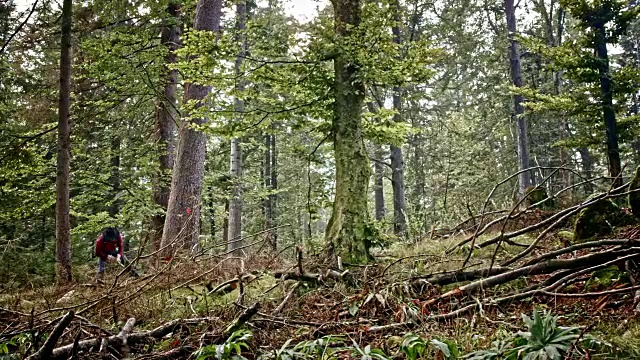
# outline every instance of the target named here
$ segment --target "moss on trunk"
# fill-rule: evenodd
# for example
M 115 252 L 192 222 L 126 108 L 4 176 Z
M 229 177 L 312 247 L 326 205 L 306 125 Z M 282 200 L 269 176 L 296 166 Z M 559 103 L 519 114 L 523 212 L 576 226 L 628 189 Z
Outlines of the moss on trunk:
M 350 262 L 359 263 L 368 261 L 370 244 L 369 229 L 370 224 L 368 210 L 368 185 L 371 174 L 368 158 L 363 140 L 362 125 L 362 108 L 364 104 L 364 85 L 357 75 L 357 64 L 352 63 L 348 53 L 354 49 L 341 49 L 334 60 L 335 78 L 334 90 L 335 98 L 333 123 L 334 145 L 336 164 L 336 192 L 333 207 L 333 212 L 326 231 L 326 240 L 329 245 L 331 257 L 337 255 Z M 362 15 L 361 0 L 334 0 L 336 34 L 340 39 L 356 35 L 354 29 L 360 24 Z

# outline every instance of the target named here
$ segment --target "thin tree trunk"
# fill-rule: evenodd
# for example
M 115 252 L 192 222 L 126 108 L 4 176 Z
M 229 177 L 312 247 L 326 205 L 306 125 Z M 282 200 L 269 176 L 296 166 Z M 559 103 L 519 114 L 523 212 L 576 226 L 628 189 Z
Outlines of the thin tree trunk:
M 242 242 L 237 240 L 241 238 L 242 224 L 242 185 L 241 181 L 242 173 L 242 152 L 239 138 L 234 138 L 231 143 L 230 160 L 230 173 L 232 181 L 232 192 L 229 207 L 229 242 L 227 248 L 229 252 L 233 251 L 233 255 L 239 255 L 245 251 L 239 253 L 235 250 L 242 246 Z M 246 37 L 244 33 L 246 27 L 247 5 L 246 1 L 242 0 L 237 3 L 236 8 L 236 29 L 239 43 L 241 48 L 235 62 L 235 73 L 237 77 L 236 92 L 242 93 L 245 87 L 242 78 L 242 64 L 246 56 L 247 48 Z M 234 103 L 235 110 L 238 114 L 241 120 L 245 107 L 244 100 L 236 96 Z
M 609 65 L 609 61 L 606 43 L 606 34 L 604 26 L 595 29 L 596 33 L 595 46 L 596 54 L 600 61 L 599 74 L 603 115 L 606 132 L 606 137 L 608 161 L 609 176 L 615 178 L 614 187 L 618 187 L 622 185 L 623 181 L 621 177 L 621 162 L 619 153 L 618 138 L 618 133 L 614 107 L 613 104 L 613 95 Z
M 71 154 L 70 123 L 71 89 L 72 51 L 71 43 L 72 23 L 72 0 L 64 0 L 62 12 L 60 74 L 59 114 L 58 127 L 58 145 L 56 187 L 56 279 L 58 284 L 65 284 L 72 281 L 71 260 L 70 221 L 70 203 L 69 199 L 70 189 L 70 166 Z
M 271 226 L 276 228 L 277 224 L 276 210 L 277 208 L 277 194 L 274 192 L 278 189 L 277 172 L 277 150 L 276 145 L 275 124 L 272 122 L 271 127 L 273 132 L 270 137 L 271 141 L 270 143 L 271 151 L 271 167 L 270 165 L 271 175 L 270 173 L 271 179 L 270 183 L 271 185 L 271 192 L 269 196 L 270 205 L 271 211 Z M 273 229 L 270 234 L 272 242 L 272 246 L 273 250 L 277 250 L 278 242 L 278 229 Z
M 110 151 L 111 149 L 110 166 L 110 170 L 111 172 L 109 182 L 112 188 L 110 192 L 112 198 L 108 210 L 110 217 L 115 218 L 120 211 L 121 201 L 117 198 L 120 190 L 120 155 L 121 141 L 119 136 L 113 136 L 111 140 Z
M 366 262 L 370 257 L 369 249 L 370 245 L 367 235 L 369 226 L 368 201 L 368 185 L 371 173 L 362 133 L 362 109 L 365 91 L 364 86 L 357 73 L 358 65 L 351 63 L 353 57 L 346 53 L 347 49 L 339 49 L 334 59 L 335 78 L 334 87 L 335 99 L 333 121 L 334 146 L 336 166 L 336 184 L 333 211 L 327 228 L 326 235 L 330 256 L 340 256 L 352 262 Z M 360 25 L 362 16 L 361 0 L 333 0 L 336 34 L 339 39 L 349 38 L 357 35 L 356 29 Z
M 374 167 L 374 191 L 375 213 L 375 218 L 378 222 L 385 218 L 384 187 L 383 179 L 384 177 L 384 166 L 381 162 L 384 156 L 381 146 L 375 146 L 374 154 L 375 160 L 373 163 Z
M 585 178 L 590 179 L 593 177 L 593 163 L 589 149 L 585 147 L 581 147 L 577 149 L 580 155 L 582 164 L 583 171 Z M 585 183 L 585 190 L 587 194 L 593 193 L 594 189 L 592 183 Z
M 192 128 L 189 123 L 182 121 L 180 125 L 179 136 L 166 218 L 163 230 L 162 246 L 166 246 L 170 243 L 183 246 L 197 246 L 201 204 L 201 196 L 204 173 L 204 165 L 206 153 L 206 135 Z M 194 26 L 195 30 L 218 32 L 222 13 L 222 0 L 198 0 L 195 17 Z M 203 101 L 210 92 L 212 87 L 193 83 L 185 83 L 185 89 L 184 102 L 196 101 L 198 107 L 203 106 Z M 190 122 L 200 125 L 206 122 L 207 118 L 195 118 Z M 170 254 L 171 248 L 169 248 L 165 255 Z
M 268 193 L 263 200 L 263 210 L 265 218 L 265 230 L 271 229 L 274 225 L 273 205 L 274 201 L 273 193 L 273 174 L 275 170 L 271 167 L 274 166 L 274 152 L 275 136 L 268 134 L 264 136 L 265 147 L 266 149 L 264 153 L 264 172 L 263 170 L 264 185 L 265 189 Z M 267 234 L 267 240 L 273 250 L 277 250 L 277 243 L 275 240 L 275 232 L 269 231 Z
M 175 130 L 178 119 L 177 106 L 177 93 L 178 71 L 168 67 L 176 62 L 175 52 L 179 44 L 180 28 L 177 22 L 180 17 L 180 9 L 178 4 L 170 2 L 166 10 L 169 18 L 163 27 L 161 34 L 161 43 L 167 50 L 164 69 L 165 73 L 163 92 L 161 97 L 157 99 L 155 123 L 153 138 L 158 147 L 158 156 L 159 168 L 153 179 L 152 194 L 153 202 L 166 213 L 170 194 L 170 172 L 174 165 L 175 137 Z M 152 244 L 156 250 L 160 247 L 165 219 L 165 214 L 159 214 L 152 217 Z
M 390 157 L 392 172 L 392 180 L 394 215 L 394 232 L 396 236 L 403 238 L 407 238 L 407 229 L 405 209 L 404 169 L 404 159 L 401 147 L 390 145 Z M 400 31 L 400 5 L 398 0 L 394 0 L 394 24 L 392 28 L 393 38 L 393 42 L 398 45 L 402 45 L 402 39 Z M 395 122 L 402 122 L 402 99 L 401 95 L 402 89 L 398 87 L 393 87 L 393 106 L 395 111 L 394 118 Z
M 517 31 L 514 0 L 504 0 L 505 12 L 507 25 L 508 35 L 510 42 L 510 69 L 512 82 L 514 86 L 519 88 L 523 87 L 521 74 L 520 55 L 518 43 L 515 37 Z M 516 94 L 513 97 L 514 107 L 513 118 L 516 124 L 517 132 L 517 142 L 518 164 L 519 170 L 523 170 L 529 168 L 530 162 L 529 153 L 528 136 L 527 121 L 524 115 L 524 109 L 522 104 L 524 99 L 522 95 Z M 531 184 L 531 174 L 527 171 L 523 171 L 519 176 L 519 192 L 520 196 L 524 196 L 526 190 Z
M 270 198 L 268 193 L 271 188 L 271 142 L 270 135 L 266 134 L 264 137 L 264 144 L 265 148 L 263 162 L 263 169 L 262 173 L 261 173 L 264 185 L 264 188 L 267 193 L 263 199 L 263 214 L 265 218 L 265 224 L 264 228 L 268 230 L 271 226 L 271 207 Z M 266 235 L 270 238 L 270 233 Z

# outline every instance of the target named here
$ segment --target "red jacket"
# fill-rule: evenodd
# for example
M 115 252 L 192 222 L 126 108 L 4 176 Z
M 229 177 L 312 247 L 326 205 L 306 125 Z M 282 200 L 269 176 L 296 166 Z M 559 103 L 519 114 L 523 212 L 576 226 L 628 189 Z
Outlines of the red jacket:
M 97 239 L 95 245 L 95 255 L 103 260 L 107 260 L 108 255 L 116 256 L 118 254 L 122 256 L 123 254 L 123 240 L 121 234 L 118 234 L 118 238 L 114 241 L 107 241 L 103 240 L 103 235 L 100 235 Z

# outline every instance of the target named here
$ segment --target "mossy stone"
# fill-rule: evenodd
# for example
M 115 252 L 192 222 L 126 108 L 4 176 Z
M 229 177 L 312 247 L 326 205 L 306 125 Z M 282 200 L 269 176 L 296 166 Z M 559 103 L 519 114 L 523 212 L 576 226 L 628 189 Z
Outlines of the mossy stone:
M 581 210 L 574 224 L 574 241 L 582 241 L 600 235 L 607 235 L 613 233 L 613 226 L 618 224 L 618 218 L 622 215 L 618 206 L 612 201 L 608 199 L 598 201 L 589 207 Z
M 629 203 L 632 213 L 636 218 L 640 218 L 640 190 L 629 193 Z M 632 190 L 640 189 L 640 165 L 636 170 L 633 178 L 629 186 L 629 191 L 634 191 Z

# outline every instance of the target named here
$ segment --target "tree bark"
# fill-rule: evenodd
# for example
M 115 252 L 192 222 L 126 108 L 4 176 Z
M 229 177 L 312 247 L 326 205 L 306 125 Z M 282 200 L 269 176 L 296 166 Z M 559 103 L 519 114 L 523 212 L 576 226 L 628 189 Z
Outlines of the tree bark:
M 153 179 L 152 191 L 153 202 L 157 205 L 166 213 L 171 189 L 170 173 L 174 163 L 175 139 L 175 130 L 178 119 L 177 106 L 177 92 L 178 72 L 174 69 L 169 69 L 169 65 L 176 63 L 176 56 L 175 52 L 178 48 L 179 44 L 180 28 L 178 22 L 180 18 L 180 6 L 176 3 L 169 3 L 166 11 L 169 18 L 163 26 L 161 34 L 161 43 L 167 50 L 164 69 L 164 85 L 162 95 L 157 99 L 155 123 L 153 137 L 158 147 L 158 158 L 159 168 Z M 165 218 L 165 214 L 159 214 L 152 217 L 152 243 L 155 249 L 160 248 Z
M 403 238 L 407 238 L 407 227 L 405 209 L 404 169 L 404 159 L 401 147 L 390 145 L 390 159 L 392 171 L 392 180 L 394 215 L 394 234 L 399 237 Z M 399 46 L 403 43 L 400 30 L 400 4 L 398 0 L 395 0 L 393 4 L 395 8 L 394 13 L 394 25 L 392 26 L 393 42 Z M 402 96 L 401 98 L 402 89 L 394 86 L 393 91 L 394 122 L 402 122 Z
M 165 224 L 163 229 L 162 246 L 170 244 L 197 247 L 201 203 L 201 195 L 204 172 L 204 165 L 206 153 L 206 135 L 192 128 L 190 123 L 200 125 L 206 122 L 207 118 L 194 118 L 190 122 L 182 121 L 180 125 L 178 143 Z M 195 30 L 218 32 L 222 13 L 222 0 L 198 0 L 195 17 L 194 26 Z M 196 101 L 198 107 L 204 106 L 204 100 L 210 92 L 211 87 L 199 84 L 185 83 L 185 89 L 184 102 Z M 169 247 L 165 255 L 169 255 L 172 247 Z
M 267 134 L 264 138 L 264 144 L 266 149 L 264 153 L 264 172 L 263 170 L 264 185 L 265 189 L 268 193 L 263 200 L 263 210 L 265 218 L 265 230 L 273 228 L 275 223 L 274 218 L 274 193 L 273 195 L 274 188 L 275 160 L 275 135 Z M 267 234 L 267 240 L 273 250 L 277 250 L 277 243 L 275 231 L 269 231 Z
M 584 176 L 585 178 L 590 179 L 593 177 L 593 163 L 589 148 L 585 147 L 581 147 L 577 149 L 580 155 Z M 592 183 L 585 183 L 585 190 L 588 195 L 594 192 L 594 188 Z
M 511 79 L 514 86 L 519 88 L 523 87 L 521 71 L 519 45 L 515 37 L 517 31 L 514 0 L 504 0 L 505 11 L 510 48 L 509 52 L 510 60 L 510 67 Z M 522 104 L 524 100 L 523 96 L 518 94 L 513 94 L 513 100 L 514 104 L 513 119 L 515 121 L 517 130 L 517 143 L 518 165 L 519 170 L 523 170 L 529 168 L 530 163 L 528 137 L 527 121 L 524 115 L 524 108 Z M 527 171 L 523 171 L 519 176 L 519 193 L 521 197 L 525 195 L 527 187 L 531 186 L 531 174 Z
M 277 226 L 276 214 L 277 198 L 277 194 L 274 192 L 278 189 L 277 172 L 277 150 L 276 145 L 275 124 L 272 123 L 271 127 L 273 132 L 271 135 L 271 140 L 270 144 L 271 150 L 271 167 L 270 165 L 271 175 L 270 173 L 271 178 L 270 182 L 271 186 L 271 192 L 269 196 L 271 211 L 271 227 L 273 228 Z M 273 250 L 277 250 L 278 240 L 278 229 L 273 229 L 270 234 L 272 245 Z
M 72 0 L 64 0 L 62 12 L 60 74 L 59 114 L 58 125 L 58 145 L 56 187 L 56 278 L 58 284 L 65 284 L 72 281 L 71 262 L 70 219 L 70 166 L 71 154 L 70 123 L 72 54 L 71 40 L 72 26 Z
M 384 166 L 381 162 L 384 156 L 381 146 L 375 146 L 374 155 L 376 161 L 373 162 L 374 168 L 374 185 L 375 219 L 378 221 L 385 219 L 384 187 L 383 179 L 384 177 Z
M 334 59 L 335 80 L 334 85 L 334 112 L 332 124 L 336 167 L 336 183 L 333 210 L 326 232 L 326 239 L 329 246 L 329 256 L 336 255 L 355 263 L 367 262 L 370 258 L 369 249 L 370 245 L 367 235 L 369 229 L 368 198 L 368 184 L 371 172 L 363 139 L 361 118 L 365 92 L 364 85 L 357 75 L 358 65 L 350 62 L 352 57 L 345 53 L 345 49 L 339 49 Z M 354 29 L 360 25 L 362 15 L 361 0 L 332 0 L 334 10 L 336 34 L 338 38 L 346 38 L 356 36 Z
M 599 75 L 603 116 L 606 132 L 609 177 L 615 178 L 614 183 L 614 187 L 622 186 L 623 180 L 621 176 L 621 162 L 619 153 L 618 138 L 618 133 L 614 107 L 613 104 L 613 95 L 610 71 L 609 70 L 609 60 L 608 56 L 606 31 L 603 24 L 594 28 L 595 32 L 595 49 L 600 65 L 598 69 Z
M 229 206 L 229 230 L 228 234 L 229 240 L 227 251 L 236 256 L 244 252 L 236 250 L 242 246 L 242 242 L 237 240 L 241 239 L 242 223 L 242 185 L 241 181 L 242 173 L 242 152 L 239 138 L 234 138 L 231 143 L 230 160 L 230 173 L 232 181 L 232 191 Z M 242 65 L 247 52 L 247 46 L 246 37 L 244 33 L 246 26 L 247 6 L 246 1 L 239 1 L 236 6 L 236 23 L 237 39 L 240 45 L 240 50 L 235 62 L 235 73 L 237 78 L 236 89 L 237 93 L 242 93 L 245 87 L 242 78 Z M 234 98 L 234 106 L 240 120 L 245 108 L 244 100 L 238 97 Z

